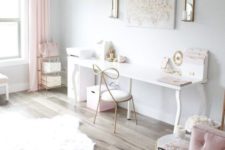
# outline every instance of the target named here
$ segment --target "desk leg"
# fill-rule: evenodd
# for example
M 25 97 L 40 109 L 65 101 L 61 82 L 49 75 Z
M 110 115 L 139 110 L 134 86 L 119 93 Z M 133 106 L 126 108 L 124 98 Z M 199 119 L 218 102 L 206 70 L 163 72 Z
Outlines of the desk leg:
M 72 77 L 72 86 L 73 90 L 74 98 L 71 102 L 72 105 L 75 106 L 76 106 L 78 99 L 79 99 L 78 94 L 78 89 L 79 75 L 79 71 L 81 70 L 77 69 L 80 67 L 78 65 L 74 65 L 74 68 L 72 68 L 73 70 L 72 75 L 71 79 Z
M 174 126 L 174 130 L 175 132 L 175 128 L 178 126 L 176 125 L 179 125 L 181 113 L 181 104 L 180 95 L 181 91 L 180 90 L 176 90 L 176 97 L 177 109 L 175 122 Z
M 127 119 L 130 120 L 131 120 L 131 110 L 130 109 L 131 101 L 128 101 L 127 108 Z M 129 92 L 131 95 L 132 91 L 132 80 L 130 77 L 129 82 Z

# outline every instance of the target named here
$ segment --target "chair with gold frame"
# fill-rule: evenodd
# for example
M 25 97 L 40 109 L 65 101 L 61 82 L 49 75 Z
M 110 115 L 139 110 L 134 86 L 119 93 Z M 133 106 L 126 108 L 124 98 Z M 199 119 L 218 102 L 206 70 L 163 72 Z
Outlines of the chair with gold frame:
M 224 130 L 224 126 L 225 114 L 225 94 L 224 97 L 224 101 L 223 106 L 222 115 L 221 128 L 219 129 Z
M 117 80 L 119 77 L 119 72 L 117 69 L 113 68 L 108 68 L 104 70 L 101 70 L 97 65 L 93 65 L 93 70 L 95 74 L 96 75 L 100 75 L 99 95 L 99 98 L 97 107 L 95 115 L 93 122 L 95 124 L 96 119 L 100 102 L 102 101 L 109 102 L 114 102 L 115 107 L 114 130 L 114 134 L 116 131 L 117 116 L 118 104 L 124 102 L 132 101 L 134 114 L 135 114 L 135 120 L 137 125 L 137 118 L 134 103 L 133 97 L 132 97 L 131 93 L 116 89 L 110 89 L 108 84 L 106 80 L 107 79 L 113 80 Z M 102 85 L 106 85 L 105 86 L 107 90 L 106 91 L 102 91 Z

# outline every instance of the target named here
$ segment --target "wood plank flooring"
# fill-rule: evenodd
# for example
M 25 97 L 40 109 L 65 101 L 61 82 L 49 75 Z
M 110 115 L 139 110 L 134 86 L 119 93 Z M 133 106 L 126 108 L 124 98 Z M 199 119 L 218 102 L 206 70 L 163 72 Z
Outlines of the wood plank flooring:
M 100 112 L 98 116 L 95 125 L 92 123 L 95 111 L 92 110 L 85 107 L 86 103 L 85 102 L 79 103 L 74 107 L 70 105 L 66 95 L 66 88 L 61 88 L 59 89 L 49 90 L 48 92 L 44 91 L 31 93 L 23 92 L 18 93 L 10 94 L 10 102 L 6 104 L 3 102 L 4 96 L 0 97 L 0 114 L 4 114 L 6 112 L 15 112 L 20 114 L 28 118 L 36 118 L 45 117 L 50 118 L 58 115 L 69 114 L 77 117 L 81 120 L 79 129 L 84 133 L 96 143 L 95 150 L 154 150 L 156 141 L 159 137 L 166 134 L 171 133 L 173 128 L 172 126 L 154 119 L 150 118 L 140 115 L 138 115 L 138 125 L 136 125 L 134 120 L 126 120 L 126 110 L 120 108 L 118 115 L 117 133 L 113 135 L 113 118 L 114 112 L 113 110 L 101 113 Z

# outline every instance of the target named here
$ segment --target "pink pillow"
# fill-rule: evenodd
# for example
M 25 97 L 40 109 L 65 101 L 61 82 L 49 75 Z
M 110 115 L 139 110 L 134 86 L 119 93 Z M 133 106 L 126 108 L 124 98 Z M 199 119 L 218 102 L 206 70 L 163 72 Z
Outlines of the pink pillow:
M 190 140 L 189 150 L 225 150 L 225 132 L 223 132 L 219 130 L 209 127 L 210 126 L 196 125 L 198 126 L 194 126 L 192 130 L 191 141 Z

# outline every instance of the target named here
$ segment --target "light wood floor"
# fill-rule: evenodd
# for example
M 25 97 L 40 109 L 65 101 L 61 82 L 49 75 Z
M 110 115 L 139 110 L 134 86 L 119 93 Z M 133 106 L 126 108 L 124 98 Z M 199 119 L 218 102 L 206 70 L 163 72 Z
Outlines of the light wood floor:
M 36 118 L 45 117 L 50 118 L 58 115 L 65 114 L 70 114 L 77 117 L 81 120 L 80 126 L 80 130 L 93 140 L 96 144 L 95 149 L 98 150 L 153 150 L 155 147 L 156 140 L 161 136 L 172 132 L 172 126 L 154 119 L 150 118 L 140 115 L 138 115 L 138 124 L 136 127 L 135 120 L 126 120 L 126 111 L 123 109 L 119 109 L 117 130 L 117 134 L 113 134 L 113 110 L 108 112 L 100 113 L 96 121 L 95 126 L 92 122 L 94 115 L 94 111 L 89 109 L 85 107 L 85 103 L 79 103 L 78 106 L 74 107 L 67 103 L 66 91 L 65 87 L 60 89 L 57 89 L 46 92 L 45 91 L 32 93 L 22 92 L 18 93 L 10 94 L 10 102 L 6 104 L 3 101 L 4 97 L 2 95 L 1 100 L 0 113 L 9 112 L 15 112 L 23 115 L 29 118 Z

